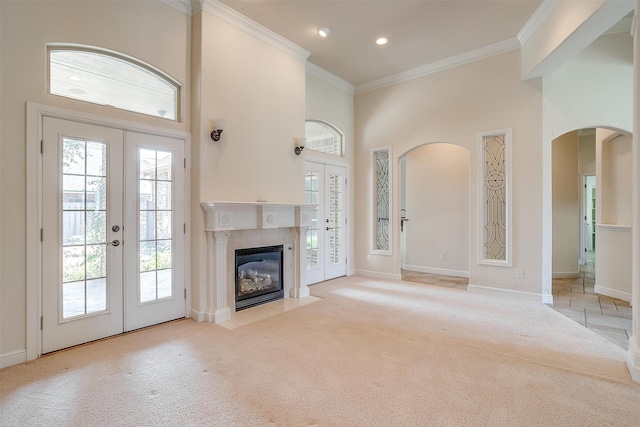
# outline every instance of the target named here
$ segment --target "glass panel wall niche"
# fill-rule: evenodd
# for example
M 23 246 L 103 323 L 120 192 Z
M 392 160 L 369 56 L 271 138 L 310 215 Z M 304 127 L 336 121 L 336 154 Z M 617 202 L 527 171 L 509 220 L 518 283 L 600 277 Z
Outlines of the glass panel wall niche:
M 372 197 L 373 203 L 371 211 L 373 216 L 372 221 L 372 244 L 371 253 L 391 255 L 391 211 L 390 207 L 391 199 L 391 149 L 387 147 L 383 148 L 371 150 L 372 190 Z
M 511 202 L 510 185 L 511 174 L 510 169 L 510 150 L 511 130 L 500 130 L 479 134 L 479 146 L 481 164 L 479 169 L 480 173 L 479 181 L 481 185 L 480 227 L 481 233 L 479 256 L 479 263 L 484 264 L 506 266 L 511 266 L 510 251 L 510 206 Z

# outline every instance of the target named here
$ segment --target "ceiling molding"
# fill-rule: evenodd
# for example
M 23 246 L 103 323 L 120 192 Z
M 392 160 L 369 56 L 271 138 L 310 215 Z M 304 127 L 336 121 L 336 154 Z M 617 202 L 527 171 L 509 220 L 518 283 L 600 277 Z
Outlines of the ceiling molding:
M 310 56 L 310 52 L 302 48 L 274 32 L 241 14 L 229 7 L 216 0 L 203 0 L 203 10 L 217 17 L 243 31 L 251 35 L 292 56 L 304 61 Z
M 543 1 L 531 16 L 519 32 L 517 36 L 521 46 L 525 44 L 529 39 L 548 17 L 558 4 L 560 0 L 543 0 Z
M 520 48 L 519 40 L 515 37 L 499 42 L 471 51 L 457 55 L 409 70 L 392 75 L 367 83 L 359 85 L 355 87 L 355 93 L 358 94 L 417 78 L 451 68 L 487 58 L 493 56 L 515 50 Z
M 189 16 L 192 16 L 193 12 L 192 8 L 192 4 L 191 0 L 160 0 L 164 3 L 181 11 Z
M 355 89 L 354 85 L 325 70 L 317 65 L 307 61 L 306 65 L 306 69 L 307 73 L 319 78 L 336 87 L 342 90 L 354 95 Z

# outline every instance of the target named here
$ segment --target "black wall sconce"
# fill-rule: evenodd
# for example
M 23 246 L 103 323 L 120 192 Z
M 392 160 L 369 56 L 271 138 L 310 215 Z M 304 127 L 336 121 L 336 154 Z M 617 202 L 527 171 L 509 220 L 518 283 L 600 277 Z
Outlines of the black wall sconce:
M 296 155 L 300 155 L 304 149 L 305 147 L 305 138 L 296 138 L 294 139 L 295 143 L 294 152 Z
M 219 141 L 221 137 L 221 135 L 223 131 L 224 125 L 224 121 L 222 120 L 216 120 L 216 122 L 214 126 L 214 128 L 211 132 L 210 136 L 213 141 Z

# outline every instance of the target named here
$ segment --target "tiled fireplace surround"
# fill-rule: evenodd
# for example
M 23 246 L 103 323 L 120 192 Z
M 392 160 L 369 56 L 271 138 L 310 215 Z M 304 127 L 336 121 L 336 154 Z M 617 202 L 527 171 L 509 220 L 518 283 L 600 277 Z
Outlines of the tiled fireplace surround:
M 307 230 L 311 224 L 312 214 L 317 205 L 309 204 L 225 202 L 208 202 L 200 204 L 205 213 L 205 229 L 207 237 L 207 253 L 209 298 L 207 302 L 208 309 L 205 318 L 207 322 L 218 323 L 230 319 L 235 310 L 235 249 L 280 245 L 284 246 L 283 257 L 284 289 L 285 297 L 302 298 L 309 295 L 306 277 L 306 244 Z

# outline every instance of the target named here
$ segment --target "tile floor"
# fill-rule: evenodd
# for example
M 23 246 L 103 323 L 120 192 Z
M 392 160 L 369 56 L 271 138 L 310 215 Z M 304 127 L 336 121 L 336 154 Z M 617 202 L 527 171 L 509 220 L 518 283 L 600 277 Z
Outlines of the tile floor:
M 592 261 L 582 270 L 578 279 L 554 279 L 552 283 L 552 291 L 554 299 L 554 304 L 550 305 L 552 308 L 600 335 L 613 343 L 626 350 L 628 346 L 628 339 L 631 334 L 632 326 L 631 307 L 627 302 L 594 293 L 595 274 Z M 432 285 L 467 290 L 468 279 L 460 277 L 442 276 L 434 274 L 409 271 L 402 270 L 402 280 L 424 283 Z

